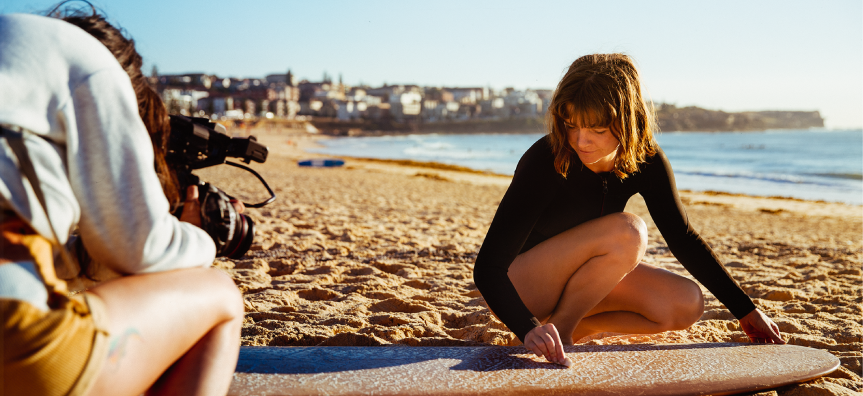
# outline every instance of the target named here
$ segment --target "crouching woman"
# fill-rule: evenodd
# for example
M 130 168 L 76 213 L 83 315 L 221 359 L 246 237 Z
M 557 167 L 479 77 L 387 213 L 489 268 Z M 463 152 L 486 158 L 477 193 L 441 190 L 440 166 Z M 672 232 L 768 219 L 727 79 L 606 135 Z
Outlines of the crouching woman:
M 555 91 L 547 115 L 548 134 L 537 141 L 520 159 L 513 180 L 500 204 L 475 263 L 474 280 L 491 310 L 529 349 L 555 363 L 566 363 L 562 345 L 569 345 L 583 337 L 600 332 L 651 333 L 687 328 L 703 315 L 703 297 L 698 284 L 684 277 L 641 262 L 647 246 L 646 224 L 638 216 L 622 211 L 631 196 L 642 194 L 652 218 L 673 253 L 691 275 L 715 295 L 737 317 L 743 330 L 756 342 L 784 343 L 775 324 L 759 311 L 725 269 L 716 255 L 690 224 L 677 192 L 669 160 L 654 140 L 655 116 L 642 94 L 637 70 L 630 57 L 620 54 L 586 55 L 573 62 Z

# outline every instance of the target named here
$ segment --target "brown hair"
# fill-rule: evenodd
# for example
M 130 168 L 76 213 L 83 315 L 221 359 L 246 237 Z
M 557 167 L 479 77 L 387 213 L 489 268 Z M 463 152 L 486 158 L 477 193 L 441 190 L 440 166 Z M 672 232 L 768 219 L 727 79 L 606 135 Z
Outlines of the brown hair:
M 47 13 L 47 16 L 61 19 L 82 29 L 100 41 L 115 57 L 130 79 L 137 98 L 139 114 L 149 134 L 154 152 L 154 167 L 162 185 L 163 191 L 172 208 L 179 203 L 179 184 L 175 174 L 165 160 L 170 132 L 170 122 L 167 110 L 158 94 L 152 89 L 141 71 L 142 58 L 136 50 L 134 40 L 125 36 L 122 30 L 112 25 L 89 2 L 81 1 L 90 7 L 75 8 L 69 7 L 61 9 L 67 2 L 60 3 Z
M 654 154 L 657 146 L 653 135 L 658 129 L 652 103 L 645 100 L 641 91 L 638 72 L 632 59 L 625 54 L 595 54 L 580 57 L 572 63 L 554 93 L 546 117 L 546 127 L 555 157 L 554 163 L 556 171 L 566 178 L 574 150 L 569 144 L 567 131 L 564 125 L 565 121 L 574 120 L 581 127 L 608 127 L 620 143 L 614 162 L 613 173 L 621 180 L 638 170 L 638 165 Z

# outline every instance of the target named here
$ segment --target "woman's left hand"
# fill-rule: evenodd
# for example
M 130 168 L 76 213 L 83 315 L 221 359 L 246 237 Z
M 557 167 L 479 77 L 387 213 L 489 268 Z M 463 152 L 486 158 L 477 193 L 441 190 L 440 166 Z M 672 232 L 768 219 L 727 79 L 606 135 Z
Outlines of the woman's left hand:
M 753 343 L 760 343 L 783 344 L 787 343 L 782 338 L 777 325 L 772 320 L 762 313 L 759 309 L 755 309 L 740 320 L 739 321 L 741 328 L 749 337 Z
M 191 185 L 187 187 L 186 197 L 180 217 L 180 221 L 187 222 L 200 228 L 202 224 L 201 218 L 199 198 L 199 192 L 196 185 Z

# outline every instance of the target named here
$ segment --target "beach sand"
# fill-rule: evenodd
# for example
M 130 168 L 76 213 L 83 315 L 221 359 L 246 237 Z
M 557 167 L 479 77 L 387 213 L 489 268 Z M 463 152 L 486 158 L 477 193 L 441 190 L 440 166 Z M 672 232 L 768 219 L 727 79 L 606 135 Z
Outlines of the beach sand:
M 399 165 L 391 162 L 347 159 L 345 167 L 326 169 L 299 168 L 295 160 L 322 156 L 302 151 L 322 137 L 304 132 L 278 129 L 252 131 L 271 151 L 266 164 L 253 164 L 279 196 L 277 201 L 261 209 L 248 209 L 246 213 L 257 223 L 257 236 L 251 250 L 242 260 L 217 259 L 216 266 L 230 274 L 244 294 L 246 314 L 242 334 L 242 345 L 297 346 L 367 346 L 398 344 L 414 346 L 517 345 L 520 341 L 491 315 L 472 280 L 473 263 L 497 207 L 509 183 L 510 177 L 424 167 Z M 723 194 L 682 192 L 690 220 L 725 262 L 727 268 L 760 308 L 776 322 L 788 343 L 826 350 L 841 359 L 841 368 L 828 377 L 778 390 L 778 395 L 847 395 L 862 391 L 861 261 L 863 252 L 863 206 Z M 702 319 L 686 330 L 650 335 L 598 334 L 580 341 L 589 344 L 747 342 L 734 317 L 705 289 L 706 305 Z M 198 171 L 203 179 L 248 201 L 263 200 L 263 189 L 252 176 L 227 166 Z M 691 277 L 670 253 L 638 195 L 625 209 L 642 217 L 649 226 L 649 246 L 645 262 Z

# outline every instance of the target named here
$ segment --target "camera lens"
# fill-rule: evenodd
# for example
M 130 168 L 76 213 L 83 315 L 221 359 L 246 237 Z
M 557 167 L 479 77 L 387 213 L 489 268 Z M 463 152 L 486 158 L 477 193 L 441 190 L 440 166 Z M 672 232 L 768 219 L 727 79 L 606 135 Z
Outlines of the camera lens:
M 224 250 L 220 254 L 232 259 L 238 259 L 245 255 L 251 246 L 254 238 L 255 231 L 254 222 L 249 216 L 240 214 L 237 218 L 237 222 L 234 234 L 229 238 Z

